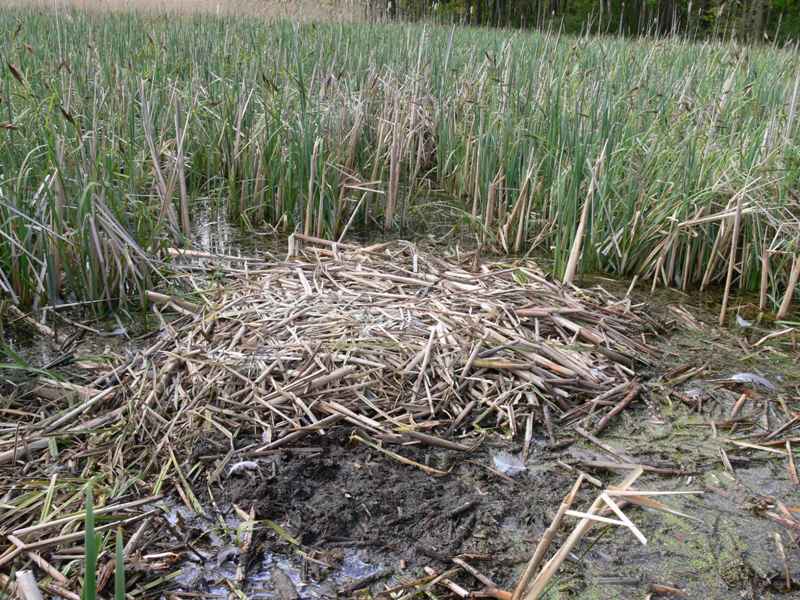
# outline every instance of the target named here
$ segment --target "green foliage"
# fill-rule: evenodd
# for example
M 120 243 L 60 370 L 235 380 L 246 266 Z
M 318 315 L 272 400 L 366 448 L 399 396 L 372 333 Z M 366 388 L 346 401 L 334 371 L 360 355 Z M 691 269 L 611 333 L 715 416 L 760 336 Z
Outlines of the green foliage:
M 115 564 L 115 600 L 125 600 L 125 593 L 126 589 L 125 576 L 124 555 L 123 534 L 122 529 L 118 527 L 116 535 Z
M 85 536 L 84 540 L 85 566 L 83 585 L 81 596 L 82 600 L 95 600 L 97 595 L 97 586 L 96 575 L 98 552 L 98 540 L 95 531 L 95 517 L 94 513 L 92 488 L 90 483 L 86 488 L 85 511 Z
M 124 12 L 99 15 L 2 9 L 0 27 L 17 34 L 0 40 L 0 116 L 10 127 L 0 129 L 0 286 L 24 304 L 75 297 L 113 302 L 137 297 L 157 280 L 152 256 L 185 241 L 182 206 L 222 208 L 232 221 L 251 227 L 271 226 L 337 238 L 346 232 L 413 227 L 414 198 L 447 197 L 485 244 L 510 252 L 546 251 L 557 275 L 563 273 L 587 196 L 592 191 L 579 269 L 627 276 L 640 275 L 683 288 L 723 282 L 727 260 L 720 252 L 731 229 L 727 212 L 740 194 L 744 199 L 743 231 L 737 254 L 741 288 L 758 287 L 762 252 L 769 251 L 771 301 L 779 301 L 798 236 L 794 190 L 799 175 L 796 83 L 800 60 L 791 49 L 673 38 L 657 40 L 405 24 L 268 24 L 250 19 L 210 16 L 155 18 Z M 194 235 L 200 210 L 190 210 L 190 236 Z
M 400 10 L 394 15 L 406 18 L 430 17 L 446 21 L 450 20 L 477 25 L 548 28 L 578 35 L 587 31 L 595 33 L 616 33 L 625 35 L 682 34 L 695 38 L 730 36 L 753 40 L 784 40 L 797 39 L 800 34 L 800 3 L 796 0 L 750 0 L 746 2 L 732 2 L 725 0 L 641 0 L 637 2 L 621 0 L 444 0 L 399 0 Z
M 85 531 L 84 542 L 85 546 L 84 553 L 84 575 L 81 600 L 95 600 L 97 596 L 97 566 L 100 547 L 100 540 L 96 533 L 94 505 L 91 481 L 86 487 L 84 527 Z M 118 528 L 116 533 L 115 556 L 115 573 L 114 596 L 115 600 L 125 600 L 126 592 L 123 535 L 122 528 Z

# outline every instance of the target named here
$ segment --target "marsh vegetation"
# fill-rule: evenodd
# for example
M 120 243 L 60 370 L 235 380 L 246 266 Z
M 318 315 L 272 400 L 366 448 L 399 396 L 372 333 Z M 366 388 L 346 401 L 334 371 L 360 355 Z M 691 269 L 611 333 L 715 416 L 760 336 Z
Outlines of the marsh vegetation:
M 388 597 L 587 598 L 674 595 L 769 598 L 797 590 L 798 380 L 793 298 L 800 278 L 800 61 L 795 44 L 743 45 L 727 36 L 679 37 L 657 27 L 637 37 L 565 34 L 543 21 L 538 31 L 453 26 L 460 11 L 508 2 L 446 2 L 454 15 L 363 13 L 359 3 L 322 5 L 186 0 L 165 10 L 158 0 L 44 2 L 0 8 L 0 305 L 3 359 L 0 369 L 0 594 L 40 589 L 62 598 L 141 598 L 205 594 L 245 598 L 373 594 Z M 628 534 L 657 548 L 632 550 Z
M 306 25 L 203 14 L 191 16 L 17 10 L 3 10 L 2 124 L 0 284 L 10 299 L 25 305 L 69 298 L 137 302 L 161 268 L 162 249 L 191 240 L 197 206 L 212 201 L 245 228 L 271 227 L 338 239 L 346 232 L 411 230 L 422 206 L 447 205 L 453 231 L 467 232 L 488 250 L 517 254 L 539 250 L 553 258 L 553 273 L 563 276 L 579 230 L 585 239 L 578 249 L 577 271 L 604 272 L 687 289 L 724 283 L 732 266 L 732 288 L 760 291 L 765 308 L 779 309 L 788 288 L 796 286 L 798 225 L 796 190 L 800 167 L 797 139 L 798 59 L 793 49 L 667 39 L 629 39 L 400 24 L 320 23 Z

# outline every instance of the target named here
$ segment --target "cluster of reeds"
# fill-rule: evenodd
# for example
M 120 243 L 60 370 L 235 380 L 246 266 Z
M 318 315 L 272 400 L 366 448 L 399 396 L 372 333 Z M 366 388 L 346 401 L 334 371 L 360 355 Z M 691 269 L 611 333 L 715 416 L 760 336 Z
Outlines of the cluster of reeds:
M 481 244 L 513 254 L 538 249 L 552 256 L 558 276 L 597 270 L 687 288 L 720 285 L 730 277 L 730 288 L 760 291 L 764 308 L 779 308 L 800 274 L 797 184 L 800 179 L 800 148 L 797 142 L 798 58 L 794 49 L 674 40 L 636 40 L 407 25 L 267 23 L 232 17 L 148 17 L 132 14 L 95 15 L 4 10 L 0 91 L 0 287 L 23 303 L 68 294 L 113 300 L 143 290 L 155 274 L 150 256 L 193 237 L 193 206 L 210 199 L 223 205 L 232 219 L 256 228 L 265 224 L 336 239 L 350 232 L 412 227 L 434 194 L 464 215 L 453 228 L 473 227 Z

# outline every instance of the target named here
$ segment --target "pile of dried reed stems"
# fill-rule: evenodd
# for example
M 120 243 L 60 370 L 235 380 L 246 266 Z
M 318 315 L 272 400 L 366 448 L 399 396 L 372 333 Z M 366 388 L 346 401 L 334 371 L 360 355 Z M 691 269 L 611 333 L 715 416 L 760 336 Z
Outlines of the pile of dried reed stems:
M 479 427 L 496 427 L 530 441 L 534 426 L 541 423 L 552 436 L 554 416 L 562 421 L 588 417 L 597 432 L 636 397 L 635 367 L 653 358 L 642 332 L 654 326 L 641 312 L 603 292 L 563 287 L 548 281 L 532 262 L 485 263 L 474 268 L 424 252 L 407 242 L 392 242 L 365 247 L 330 243 L 297 234 L 287 260 L 223 259 L 212 264 L 199 253 L 187 253 L 187 278 L 200 290 L 199 269 L 224 270 L 226 283 L 198 291 L 194 300 L 152 292 L 150 297 L 163 325 L 155 343 L 87 386 L 72 390 L 78 403 L 7 433 L 5 459 L 46 447 L 48 437 L 67 429 L 80 431 L 96 420 L 120 423 L 116 443 L 152 445 L 138 460 L 149 474 L 167 447 L 185 459 L 198 439 L 220 435 L 234 441 L 241 455 L 253 455 L 289 444 L 343 422 L 383 442 L 449 443 L 429 432 L 458 433 L 475 431 Z M 51 399 L 55 382 L 46 382 L 37 393 Z
M 475 447 L 487 427 L 524 440 L 526 450 L 539 430 L 553 441 L 560 425 L 577 423 L 597 434 L 638 396 L 635 368 L 654 358 L 645 336 L 655 324 L 639 310 L 599 289 L 586 291 L 551 283 L 531 261 L 481 262 L 476 255 L 439 256 L 407 242 L 388 242 L 365 247 L 327 242 L 299 234 L 292 237 L 287 259 L 226 257 L 179 251 L 187 294 L 150 292 L 151 305 L 162 325 L 153 342 L 119 364 L 105 367 L 85 386 L 44 379 L 7 418 L 0 433 L 0 468 L 18 470 L 23 459 L 29 473 L 51 473 L 37 484 L 19 482 L 10 488 L 3 501 L 11 509 L 0 520 L 3 531 L 19 533 L 0 559 L 0 565 L 23 554 L 77 540 L 81 494 L 75 482 L 93 479 L 106 506 L 119 503 L 118 518 L 125 522 L 152 515 L 129 511 L 173 488 L 191 509 L 204 511 L 193 491 L 195 484 L 219 482 L 233 470 L 280 447 L 310 444 L 336 426 L 355 430 L 352 438 L 433 475 L 445 474 L 385 449 L 386 445 L 426 444 L 461 451 Z M 60 534 L 47 524 L 52 512 L 71 515 Z M 58 470 L 67 465 L 75 477 Z

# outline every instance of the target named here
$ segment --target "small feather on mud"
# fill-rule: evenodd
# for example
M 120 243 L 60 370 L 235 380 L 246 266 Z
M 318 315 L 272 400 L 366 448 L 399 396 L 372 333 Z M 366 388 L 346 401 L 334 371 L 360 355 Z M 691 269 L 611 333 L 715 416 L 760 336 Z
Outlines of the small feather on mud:
M 757 374 L 744 372 L 734 374 L 730 378 L 730 380 L 738 383 L 748 383 L 774 392 L 777 389 L 775 385 L 767 379 Z
M 248 471 L 258 471 L 258 463 L 253 461 L 242 461 L 231 465 L 231 466 L 228 472 L 228 477 L 229 477 Z
M 518 456 L 505 452 L 499 452 L 493 456 L 493 461 L 496 469 L 506 475 L 513 477 L 526 470 L 527 468 L 523 461 Z

